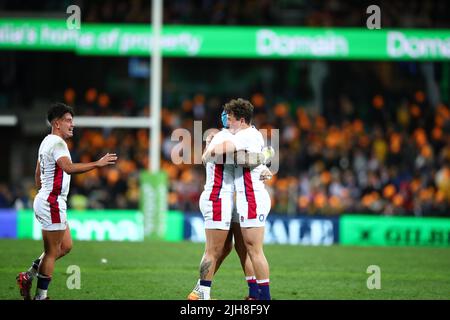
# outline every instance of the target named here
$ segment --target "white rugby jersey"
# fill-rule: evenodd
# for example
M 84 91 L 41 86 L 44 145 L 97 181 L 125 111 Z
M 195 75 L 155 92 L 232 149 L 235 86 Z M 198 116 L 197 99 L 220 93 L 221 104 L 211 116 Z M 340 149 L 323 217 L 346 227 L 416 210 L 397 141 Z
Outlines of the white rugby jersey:
M 71 176 L 65 172 L 57 165 L 56 161 L 61 157 L 65 156 L 71 159 L 67 144 L 61 137 L 53 134 L 49 134 L 43 140 L 39 148 L 38 156 L 40 167 L 40 174 L 41 188 L 36 196 L 46 199 L 50 198 L 55 199 L 60 198 L 66 201 L 69 190 Z
M 230 164 L 216 164 L 212 162 L 208 162 L 206 165 L 206 182 L 204 188 L 205 191 L 211 191 L 210 200 L 213 201 L 217 200 L 220 196 L 221 192 L 234 192 L 234 165 Z M 231 141 L 233 135 L 232 135 L 228 129 L 223 129 L 215 135 L 208 146 L 208 150 L 219 144 L 223 143 L 225 141 Z
M 265 190 L 264 182 L 260 180 L 261 172 L 268 167 L 264 165 L 260 165 L 250 170 L 249 168 L 245 168 L 241 166 L 235 166 L 234 173 L 234 180 L 235 190 L 238 192 L 245 191 L 250 196 L 254 191 Z M 249 128 L 238 131 L 236 134 L 232 135 L 232 139 L 237 151 L 244 150 L 257 153 L 261 152 L 264 146 L 264 140 L 262 134 L 253 126 L 249 127 Z

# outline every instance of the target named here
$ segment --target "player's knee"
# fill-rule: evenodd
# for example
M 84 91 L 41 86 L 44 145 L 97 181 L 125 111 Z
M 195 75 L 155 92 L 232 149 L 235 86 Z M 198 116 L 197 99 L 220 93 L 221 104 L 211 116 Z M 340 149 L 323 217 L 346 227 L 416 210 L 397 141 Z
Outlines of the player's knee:
M 255 242 L 251 240 L 247 240 L 246 242 L 245 240 L 245 248 L 248 254 L 251 256 L 258 254 L 261 252 L 261 246 Z
M 61 257 L 68 254 L 72 249 L 73 245 L 72 241 L 71 241 L 67 243 L 63 243 L 61 246 L 60 251 L 60 255 Z
M 226 253 L 224 248 L 217 247 L 212 253 L 212 255 L 216 261 L 220 259 L 223 259 Z
M 204 259 L 218 261 L 216 260 L 220 259 L 223 254 L 223 248 L 217 246 L 211 247 L 205 251 Z
M 71 251 L 72 247 L 72 246 L 68 247 L 63 247 L 61 250 L 61 252 L 62 256 L 66 255 Z
M 44 247 L 45 256 L 49 257 L 50 258 L 57 258 L 59 254 L 59 251 L 57 247 L 46 247 L 45 249 Z

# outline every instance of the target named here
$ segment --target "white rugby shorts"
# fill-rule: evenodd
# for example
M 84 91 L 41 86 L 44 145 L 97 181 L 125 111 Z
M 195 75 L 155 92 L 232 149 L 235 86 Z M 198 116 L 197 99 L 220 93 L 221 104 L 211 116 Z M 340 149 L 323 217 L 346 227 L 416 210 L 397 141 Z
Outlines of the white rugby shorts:
M 199 202 L 199 207 L 202 214 L 204 218 L 205 224 L 205 229 L 212 229 L 229 230 L 230 228 L 231 218 L 234 205 L 234 196 L 233 192 L 221 192 L 219 197 L 215 198 L 214 200 L 210 200 L 211 198 L 211 191 L 203 191 L 200 197 Z
M 239 217 L 240 226 L 243 228 L 252 227 L 264 227 L 266 219 L 271 209 L 271 200 L 267 190 L 263 189 L 265 190 L 252 191 L 248 193 L 244 191 L 237 192 L 236 197 L 236 203 L 237 213 Z
M 50 231 L 54 231 L 65 230 L 67 227 L 67 210 L 66 201 L 59 197 L 55 197 L 49 196 L 46 200 L 39 197 L 34 198 L 33 207 L 36 218 L 39 222 L 41 224 L 42 230 Z

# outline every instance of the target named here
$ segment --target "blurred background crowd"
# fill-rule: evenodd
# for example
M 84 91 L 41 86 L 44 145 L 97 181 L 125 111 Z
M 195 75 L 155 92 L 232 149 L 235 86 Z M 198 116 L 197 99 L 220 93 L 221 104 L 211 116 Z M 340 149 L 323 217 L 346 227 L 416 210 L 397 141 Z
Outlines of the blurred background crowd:
M 289 215 L 337 215 L 343 213 L 368 213 L 388 215 L 450 216 L 450 155 L 449 62 L 325 61 L 262 61 L 165 58 L 164 62 L 161 165 L 169 177 L 169 208 L 187 211 L 198 211 L 198 201 L 205 179 L 204 166 L 190 164 L 176 165 L 170 160 L 173 147 L 180 142 L 170 140 L 174 129 L 183 128 L 193 132 L 194 121 L 202 121 L 202 128 L 220 127 L 219 115 L 223 104 L 232 98 L 241 97 L 250 100 L 255 107 L 254 125 L 259 129 L 265 129 L 269 144 L 277 131 L 279 138 L 279 171 L 267 184 L 272 200 L 272 212 Z M 0 63 L 0 113 L 39 114 L 44 118 L 46 109 L 52 101 L 63 101 L 73 106 L 77 115 L 91 115 L 144 116 L 149 114 L 148 98 L 149 78 L 135 70 L 142 68 L 148 71 L 148 58 L 82 57 L 67 53 L 2 52 Z M 69 206 L 76 209 L 93 208 L 137 208 L 139 201 L 139 171 L 148 168 L 149 131 L 145 129 L 97 129 L 75 128 L 75 137 L 68 143 L 74 162 L 94 161 L 108 151 L 119 154 L 118 165 L 72 177 Z M 285 25 L 322 26 L 365 26 L 365 16 L 354 2 L 322 1 L 165 1 L 165 24 Z M 33 178 L 38 145 L 43 137 L 28 133 L 18 141 L 18 137 L 31 128 L 21 127 L 14 129 L 0 128 L 3 137 L 12 137 L 1 142 L 2 150 L 15 150 L 9 158 L 2 155 L 0 178 L 0 207 L 30 208 L 36 191 Z M 382 25 L 386 27 L 448 28 L 450 22 L 445 13 L 449 11 L 447 1 L 397 1 L 383 3 Z M 149 3 L 145 1 L 78 1 L 84 8 L 82 19 L 87 22 L 148 23 L 150 19 Z M 22 10 L 49 11 L 67 7 L 68 3 L 61 1 L 7 3 L 0 0 L 0 10 L 23 14 Z M 47 73 L 54 75 L 47 81 L 41 81 L 41 75 Z
M 318 0 L 312 1 L 302 0 L 178 0 L 164 1 L 164 23 L 175 24 L 258 25 L 281 26 L 305 26 L 358 27 L 365 25 L 366 17 L 360 10 L 374 4 L 383 7 L 382 23 L 383 27 L 402 28 L 448 28 L 450 23 L 448 18 L 449 6 L 448 2 L 444 0 L 429 1 L 417 0 L 376 1 L 362 0 Z M 82 20 L 86 22 L 125 23 L 150 23 L 151 15 L 151 6 L 150 1 L 140 0 L 120 0 L 116 1 L 100 0 L 93 1 L 81 0 L 65 0 L 41 1 L 25 0 L 15 2 L 0 0 L 0 10 L 15 12 L 33 12 L 34 17 L 38 12 L 52 12 L 56 15 L 63 13 L 68 6 L 74 4 L 79 5 L 83 10 Z

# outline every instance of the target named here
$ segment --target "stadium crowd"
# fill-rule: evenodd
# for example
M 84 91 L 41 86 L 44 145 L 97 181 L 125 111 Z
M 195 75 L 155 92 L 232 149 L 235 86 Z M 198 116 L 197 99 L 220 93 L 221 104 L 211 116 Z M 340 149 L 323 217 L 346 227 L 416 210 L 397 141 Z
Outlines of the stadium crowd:
M 356 116 L 351 101 L 345 97 L 340 100 L 340 113 L 326 115 L 316 114 L 307 108 L 282 102 L 272 104 L 260 93 L 252 94 L 251 100 L 255 107 L 254 125 L 263 130 L 269 142 L 278 128 L 279 142 L 279 171 L 267 184 L 272 198 L 272 211 L 288 215 L 303 214 L 335 215 L 345 212 L 373 213 L 387 215 L 450 216 L 450 111 L 447 105 L 439 104 L 436 109 L 429 106 L 425 92 L 418 90 L 393 111 L 387 109 L 382 95 L 374 95 L 366 121 Z M 76 135 L 69 145 L 74 161 L 88 162 L 107 151 L 114 151 L 120 156 L 117 166 L 74 176 L 70 201 L 72 208 L 137 208 L 139 200 L 139 170 L 148 168 L 148 133 L 146 129 L 132 130 L 112 129 L 76 129 Z M 171 133 L 178 128 L 184 128 L 193 132 L 193 120 L 202 121 L 202 130 L 219 125 L 220 104 L 199 94 L 189 99 L 185 99 L 179 108 L 163 108 L 162 113 L 162 169 L 167 172 L 169 179 L 169 208 L 197 212 L 199 198 L 205 180 L 203 166 L 190 164 L 174 165 L 171 159 L 172 148 L 180 141 L 171 141 Z M 75 106 L 78 114 L 102 114 L 109 105 L 96 93 L 88 90 L 82 99 L 77 100 L 69 88 L 65 93 L 65 101 Z M 5 185 L 0 185 L 0 206 L 31 207 L 31 201 L 36 191 L 31 184 L 20 187 L 15 197 Z
M 427 95 L 428 89 L 418 70 L 427 63 L 401 62 L 385 63 L 328 62 L 329 74 L 328 89 L 324 87 L 322 108 L 316 108 L 291 99 L 315 90 L 301 86 L 321 79 L 312 79 L 324 67 L 315 62 L 272 62 L 270 67 L 258 62 L 243 62 L 254 70 L 258 84 L 244 87 L 240 83 L 251 83 L 245 76 L 250 70 L 229 61 L 208 61 L 200 68 L 193 62 L 166 59 L 164 70 L 165 92 L 162 114 L 162 168 L 169 176 L 169 208 L 198 212 L 198 200 L 205 179 L 203 166 L 190 164 L 176 165 L 171 161 L 172 148 L 179 142 L 170 140 L 172 132 L 180 127 L 193 131 L 194 121 L 202 121 L 202 128 L 218 127 L 221 105 L 231 97 L 200 90 L 186 90 L 197 73 L 224 80 L 213 85 L 231 88 L 232 82 L 239 84 L 228 90 L 251 100 L 255 107 L 255 124 L 257 128 L 279 133 L 279 171 L 267 184 L 272 198 L 272 211 L 283 214 L 311 214 L 334 215 L 346 212 L 370 213 L 389 215 L 450 216 L 450 111 L 447 105 Z M 148 116 L 148 79 L 133 79 L 125 74 L 128 64 L 122 60 L 103 58 L 80 58 L 62 54 L 42 53 L 30 59 L 28 53 L 5 53 L 0 65 L 0 108 L 19 105 L 26 109 L 38 98 L 64 101 L 75 108 L 76 115 L 93 115 Z M 116 166 L 73 177 L 69 205 L 73 208 L 137 208 L 139 201 L 139 170 L 148 168 L 148 130 L 75 128 L 75 136 L 69 144 L 74 162 L 90 161 L 107 152 L 117 152 L 119 160 Z M 193 1 L 165 1 L 164 22 L 171 24 L 202 24 L 361 27 L 365 25 L 367 5 L 359 1 L 238 1 Z M 382 27 L 405 28 L 450 28 L 450 22 L 447 16 L 449 1 L 404 1 L 381 1 Z M 150 1 L 104 1 L 74 1 L 70 3 L 80 5 L 84 22 L 150 23 Z M 30 208 L 36 191 L 33 182 L 25 180 L 20 186 L 0 182 L 0 207 Z M 0 1 L 0 11 L 8 17 L 8 12 L 32 11 L 34 15 L 54 13 L 65 15 L 66 1 Z M 49 82 L 31 75 L 53 74 Z M 183 69 L 184 65 L 193 66 L 194 72 Z M 245 95 L 233 91 L 241 86 Z M 83 67 L 90 71 L 88 75 L 78 70 Z M 185 92 L 181 98 L 172 98 L 181 92 Z M 210 91 L 213 86 L 211 81 L 206 84 Z M 180 74 L 188 74 L 189 79 L 181 78 Z M 331 65 L 339 65 L 339 69 L 330 69 Z M 177 80 L 173 70 L 179 71 Z M 354 63 L 356 72 L 350 72 Z
M 173 24 L 257 25 L 284 26 L 312 26 L 356 27 L 365 26 L 367 16 L 366 11 L 367 6 L 374 5 L 373 1 L 349 0 L 344 1 L 334 0 L 299 1 L 299 0 L 193 0 L 171 0 L 164 2 L 164 23 Z M 124 0 L 117 1 L 103 0 L 96 1 L 74 0 L 70 2 L 64 1 L 43 1 L 24 0 L 15 2 L 9 1 L 0 1 L 0 11 L 25 12 L 59 15 L 65 14 L 68 5 L 78 5 L 82 13 L 82 20 L 86 22 L 125 23 L 149 23 L 151 18 L 151 1 L 139 0 L 130 1 Z M 383 27 L 396 28 L 448 28 L 450 24 L 446 12 L 450 12 L 448 1 L 434 0 L 425 1 L 419 0 L 400 0 L 394 1 L 382 0 L 375 3 L 381 8 Z

